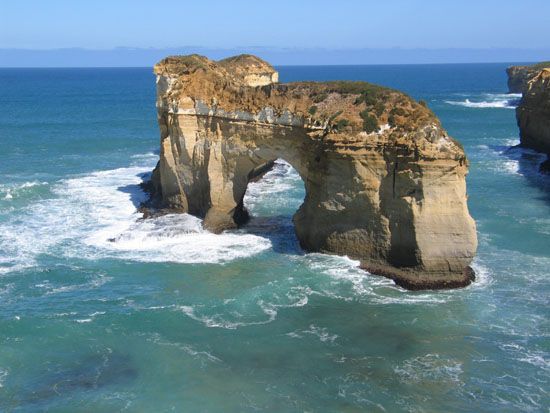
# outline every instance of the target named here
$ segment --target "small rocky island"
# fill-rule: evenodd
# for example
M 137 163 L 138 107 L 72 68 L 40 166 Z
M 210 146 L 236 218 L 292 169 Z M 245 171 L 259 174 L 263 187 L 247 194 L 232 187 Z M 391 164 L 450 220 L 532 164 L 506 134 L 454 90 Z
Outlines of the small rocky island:
M 286 160 L 298 171 L 304 183 L 306 194 L 302 205 L 293 218 L 298 239 L 304 249 L 348 256 L 361 261 L 362 267 L 372 273 L 391 277 L 397 284 L 410 289 L 454 288 L 468 285 L 474 278 L 470 265 L 477 248 L 476 226 L 468 211 L 465 177 L 468 171 L 468 163 L 462 146 L 447 134 L 436 117 L 425 105 L 398 91 L 363 82 L 314 82 L 278 83 L 278 74 L 271 65 L 254 56 L 242 55 L 218 61 L 197 55 L 167 57 L 153 67 L 157 78 L 157 105 L 161 139 L 160 161 L 153 173 L 152 184 L 154 192 L 164 207 L 202 217 L 204 227 L 213 232 L 236 228 L 248 218 L 243 202 L 248 183 L 264 174 L 278 157 Z
M 509 82 L 514 84 L 519 83 L 521 78 L 521 86 L 522 98 L 516 110 L 516 116 L 518 125 L 520 132 L 520 142 L 521 146 L 532 149 L 539 152 L 547 154 L 548 158 L 540 167 L 542 172 L 550 172 L 550 62 L 546 62 L 531 66 L 519 66 L 508 68 Z

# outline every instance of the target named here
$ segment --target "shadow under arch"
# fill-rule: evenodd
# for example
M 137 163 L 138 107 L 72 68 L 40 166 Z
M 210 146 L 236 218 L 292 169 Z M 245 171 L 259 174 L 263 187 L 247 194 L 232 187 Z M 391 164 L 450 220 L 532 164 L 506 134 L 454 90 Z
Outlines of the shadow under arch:
M 264 168 L 258 169 L 253 172 L 245 194 L 243 198 L 243 209 L 246 213 L 248 218 L 242 229 L 248 233 L 270 239 L 274 251 L 281 254 L 300 255 L 306 253 L 301 247 L 295 232 L 295 228 L 292 220 L 293 216 L 302 204 L 305 196 L 305 190 L 303 181 L 296 170 L 285 160 L 279 158 L 273 161 L 266 163 Z

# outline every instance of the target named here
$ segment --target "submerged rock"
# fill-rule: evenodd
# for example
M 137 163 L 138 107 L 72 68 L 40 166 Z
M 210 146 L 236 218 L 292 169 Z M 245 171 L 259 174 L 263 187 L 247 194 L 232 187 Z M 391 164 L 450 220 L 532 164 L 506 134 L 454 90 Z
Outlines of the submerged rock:
M 161 160 L 153 175 L 153 186 L 165 206 L 202 217 L 204 227 L 215 232 L 237 227 L 246 216 L 243 200 L 248 183 L 270 167 L 275 159 L 282 158 L 294 167 L 304 181 L 306 197 L 293 218 L 297 235 L 303 249 L 345 255 L 361 261 L 361 266 L 371 272 L 389 277 L 407 288 L 447 288 L 465 286 L 474 278 L 469 267 L 477 247 L 475 223 L 468 213 L 465 178 L 468 163 L 462 146 L 448 135 L 432 112 L 424 105 L 397 91 L 363 82 L 303 82 L 277 84 L 278 75 L 271 65 L 254 56 L 242 55 L 216 62 L 199 55 L 167 57 L 156 65 L 158 118 L 161 134 Z

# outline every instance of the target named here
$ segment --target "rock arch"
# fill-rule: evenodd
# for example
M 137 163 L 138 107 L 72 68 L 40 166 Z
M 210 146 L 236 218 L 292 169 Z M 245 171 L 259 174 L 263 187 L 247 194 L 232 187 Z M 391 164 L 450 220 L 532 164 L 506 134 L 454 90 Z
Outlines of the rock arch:
M 242 201 L 249 181 L 263 172 L 277 157 L 286 160 L 297 170 L 304 182 L 306 197 L 293 218 L 298 238 L 305 250 L 328 252 L 359 259 L 363 268 L 393 279 L 399 284 L 411 289 L 460 287 L 469 284 L 474 275 L 469 267 L 477 246 L 475 224 L 468 212 L 465 181 L 467 162 L 462 146 L 447 135 L 432 111 L 400 92 L 363 82 L 305 82 L 279 84 L 277 72 L 268 64 L 255 56 L 243 55 L 215 62 L 199 55 L 168 57 L 156 65 L 158 118 L 161 134 L 161 158 L 153 176 L 153 183 L 165 206 L 202 217 L 206 228 L 215 233 L 238 226 L 245 216 Z

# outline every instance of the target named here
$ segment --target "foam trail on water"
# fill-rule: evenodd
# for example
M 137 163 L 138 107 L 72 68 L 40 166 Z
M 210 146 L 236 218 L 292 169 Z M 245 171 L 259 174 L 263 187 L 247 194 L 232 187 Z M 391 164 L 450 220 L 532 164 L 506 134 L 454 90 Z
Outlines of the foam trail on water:
M 268 324 L 275 320 L 278 313 L 274 307 L 270 305 L 266 305 L 261 299 L 257 304 L 261 310 L 264 316 L 259 320 L 255 320 L 241 321 L 237 316 L 237 320 L 228 320 L 226 314 L 209 314 L 207 315 L 199 314 L 197 308 L 192 306 L 179 306 L 178 310 L 182 312 L 192 319 L 201 323 L 207 327 L 212 328 L 235 329 L 248 326 Z
M 521 94 L 483 94 L 480 96 L 467 98 L 461 101 L 445 100 L 445 103 L 452 105 L 473 108 L 498 108 L 515 109 L 517 106 L 521 97 Z
M 488 269 L 475 258 L 472 266 L 476 274 L 476 280 L 466 288 L 455 290 L 424 291 L 412 292 L 397 286 L 391 279 L 371 274 L 359 267 L 360 262 L 346 257 L 312 253 L 296 259 L 302 260 L 314 271 L 320 275 L 327 276 L 328 280 L 320 278 L 315 291 L 311 291 L 307 294 L 316 294 L 340 300 L 351 301 L 356 300 L 385 305 L 391 304 L 408 305 L 420 304 L 431 305 L 446 303 L 455 300 L 461 300 L 470 294 L 484 289 L 492 284 L 493 280 Z
M 0 185 L 0 200 L 12 200 L 21 196 L 27 195 L 32 192 L 32 188 L 48 185 L 48 182 L 30 181 L 17 184 Z
M 400 365 L 394 368 L 394 372 L 398 375 L 401 380 L 407 383 L 414 382 L 447 382 L 462 383 L 463 367 L 460 361 L 448 358 L 433 353 L 429 353 L 425 355 L 411 358 L 406 360 Z
M 5 380 L 8 375 L 8 370 L 6 369 L 0 368 L 0 388 L 2 388 Z

